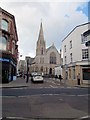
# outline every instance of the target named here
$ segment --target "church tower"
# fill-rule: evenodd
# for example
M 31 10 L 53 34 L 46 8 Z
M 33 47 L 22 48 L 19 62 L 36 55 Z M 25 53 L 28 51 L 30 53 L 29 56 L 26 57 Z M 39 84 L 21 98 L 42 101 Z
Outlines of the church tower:
M 46 44 L 44 38 L 43 32 L 42 21 L 40 27 L 39 35 L 36 48 L 36 56 L 40 55 L 44 56 L 42 55 L 45 55 L 46 51 Z

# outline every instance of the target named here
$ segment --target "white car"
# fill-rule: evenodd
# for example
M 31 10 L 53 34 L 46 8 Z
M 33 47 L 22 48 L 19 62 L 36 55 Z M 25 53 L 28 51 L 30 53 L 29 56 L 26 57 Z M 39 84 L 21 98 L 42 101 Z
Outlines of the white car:
M 31 78 L 32 82 L 43 82 L 43 77 L 39 74 L 35 74 L 37 75 L 33 75 Z

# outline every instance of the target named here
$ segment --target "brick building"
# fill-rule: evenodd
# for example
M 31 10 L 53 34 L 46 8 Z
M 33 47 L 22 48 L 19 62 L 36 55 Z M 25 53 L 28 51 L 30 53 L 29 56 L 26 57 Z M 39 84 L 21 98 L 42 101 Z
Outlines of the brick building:
M 16 75 L 17 67 L 18 51 L 18 44 L 17 46 L 18 39 L 17 30 L 16 28 L 15 17 L 11 14 L 1 8 L 0 9 L 0 67 L 1 65 L 0 69 L 1 68 L 0 72 L 0 76 L 2 76 L 2 83 L 8 82 L 15 79 Z M 0 81 L 1 83 L 1 78 Z

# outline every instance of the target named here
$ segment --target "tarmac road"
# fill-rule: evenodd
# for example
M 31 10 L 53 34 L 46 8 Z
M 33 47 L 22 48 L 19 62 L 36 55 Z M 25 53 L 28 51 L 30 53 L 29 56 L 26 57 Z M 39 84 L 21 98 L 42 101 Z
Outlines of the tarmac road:
M 29 83 L 26 85 L 24 79 L 22 84 L 22 80 L 18 80 L 18 81 L 13 82 L 8 85 L 7 85 L 1 89 L 0 89 L 2 92 L 2 117 L 12 120 L 45 120 L 49 119 L 50 120 L 68 120 L 70 117 L 70 120 L 74 120 L 85 119 L 87 118 L 89 113 L 88 109 L 89 97 L 89 89 L 85 87 L 86 88 L 76 87 L 66 87 L 61 84 L 57 81 L 48 80 L 42 84 L 35 84 Z M 25 85 L 25 86 L 22 87 L 22 85 Z M 21 87 L 20 85 L 21 83 Z M 20 84 L 17 84 L 18 83 Z
M 21 89 L 17 88 L 9 88 L 7 89 L 3 89 L 2 105 L 2 109 L 3 117 L 18 117 L 31 118 L 35 118 L 39 119 L 44 118 L 56 118 L 61 119 L 61 118 L 65 119 L 70 118 L 75 119 L 80 118 L 86 116 L 88 116 L 88 103 L 89 99 L 88 94 L 88 90 L 85 88 L 33 88 L 35 89 L 25 88 Z
M 45 95 L 50 94 L 62 94 L 73 95 L 77 95 L 75 96 L 80 95 L 88 95 L 89 94 L 89 90 L 86 88 L 10 88 L 6 89 L 8 88 L 3 88 L 2 91 L 2 96 L 23 96 L 32 95 L 36 95 L 47 94 Z

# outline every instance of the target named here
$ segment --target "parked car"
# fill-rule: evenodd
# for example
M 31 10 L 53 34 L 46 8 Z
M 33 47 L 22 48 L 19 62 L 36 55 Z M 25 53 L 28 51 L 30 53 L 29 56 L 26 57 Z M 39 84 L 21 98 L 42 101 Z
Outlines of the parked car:
M 38 74 L 35 74 L 31 76 L 31 81 L 34 82 L 42 82 L 42 84 L 44 80 L 43 79 L 42 75 Z
M 22 77 L 22 74 L 19 74 L 18 72 L 17 77 Z

